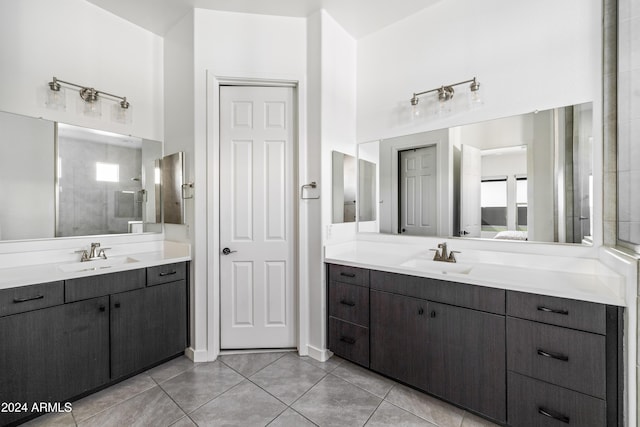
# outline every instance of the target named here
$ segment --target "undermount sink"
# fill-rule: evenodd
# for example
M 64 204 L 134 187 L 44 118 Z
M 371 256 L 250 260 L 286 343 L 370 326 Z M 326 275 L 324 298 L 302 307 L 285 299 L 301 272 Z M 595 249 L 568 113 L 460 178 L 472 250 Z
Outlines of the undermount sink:
M 136 259 L 128 257 L 116 257 L 112 258 L 90 261 L 69 263 L 58 265 L 58 269 L 64 272 L 76 272 L 93 271 L 107 269 L 125 264 L 139 262 Z
M 451 263 L 422 258 L 413 258 L 402 263 L 400 266 L 418 270 L 443 274 L 469 274 L 472 269 L 472 266 L 468 264 L 455 263 Z

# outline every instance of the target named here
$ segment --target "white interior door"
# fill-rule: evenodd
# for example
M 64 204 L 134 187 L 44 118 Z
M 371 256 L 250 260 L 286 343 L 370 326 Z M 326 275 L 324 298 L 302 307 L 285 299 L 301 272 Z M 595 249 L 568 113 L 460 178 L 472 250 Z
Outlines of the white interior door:
M 294 147 L 293 88 L 274 87 L 220 86 L 220 248 L 228 248 L 220 254 L 221 298 L 221 349 L 295 347 L 294 250 L 294 206 L 293 177 Z
M 461 147 L 461 155 L 460 172 L 461 176 L 460 191 L 460 233 L 465 236 L 472 237 L 480 237 L 481 231 L 481 152 L 478 148 L 463 144 Z
M 436 216 L 437 208 L 436 150 L 435 146 L 399 151 L 400 177 L 400 230 L 401 234 L 432 236 L 436 235 L 437 229 Z

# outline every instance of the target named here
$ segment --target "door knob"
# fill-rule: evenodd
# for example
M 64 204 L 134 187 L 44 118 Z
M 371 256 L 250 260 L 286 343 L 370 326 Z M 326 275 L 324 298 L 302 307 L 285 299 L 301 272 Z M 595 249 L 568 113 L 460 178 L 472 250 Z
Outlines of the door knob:
M 238 251 L 232 250 L 231 250 L 228 248 L 224 248 L 222 251 L 223 254 L 225 255 L 229 255 L 230 253 L 234 253 Z

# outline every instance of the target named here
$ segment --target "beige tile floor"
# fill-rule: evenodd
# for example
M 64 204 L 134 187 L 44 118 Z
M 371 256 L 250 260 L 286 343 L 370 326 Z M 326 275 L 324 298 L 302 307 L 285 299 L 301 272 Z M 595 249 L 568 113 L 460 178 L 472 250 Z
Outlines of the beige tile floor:
M 495 425 L 456 407 L 387 379 L 342 359 L 335 357 L 324 363 L 289 352 L 275 353 L 251 353 L 220 356 L 216 362 L 195 364 L 183 356 L 73 403 L 73 412 L 66 414 L 50 414 L 31 421 L 27 426 L 154 426 L 274 426 L 388 426 L 487 427 Z

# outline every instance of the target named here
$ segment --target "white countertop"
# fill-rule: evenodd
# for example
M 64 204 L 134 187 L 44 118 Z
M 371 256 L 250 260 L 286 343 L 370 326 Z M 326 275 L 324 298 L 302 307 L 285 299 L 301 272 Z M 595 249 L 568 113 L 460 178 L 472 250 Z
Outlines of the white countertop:
M 79 260 L 79 255 L 67 250 L 61 251 L 47 251 L 39 253 L 27 253 L 4 255 L 0 261 L 0 289 L 57 281 L 75 278 L 142 268 L 171 263 L 191 260 L 190 245 L 181 243 L 166 241 L 159 241 L 146 243 L 115 246 L 107 251 L 108 259 L 117 260 L 126 257 L 129 262 L 89 271 L 94 265 L 100 265 L 101 261 L 91 264 L 95 261 L 82 262 L 82 267 L 87 266 L 80 271 L 67 272 L 63 271 L 64 266 L 69 266 L 77 264 Z
M 383 271 L 505 289 L 621 306 L 626 306 L 624 277 L 612 270 L 596 259 L 512 253 L 473 249 L 466 249 L 455 255 L 458 261 L 455 268 L 470 267 L 469 273 L 445 272 L 448 263 L 435 262 L 426 269 L 402 266 L 406 261 L 417 258 L 428 264 L 434 255 L 424 245 L 354 240 L 325 246 L 324 262 Z

